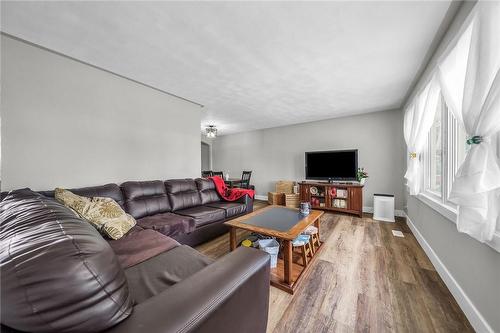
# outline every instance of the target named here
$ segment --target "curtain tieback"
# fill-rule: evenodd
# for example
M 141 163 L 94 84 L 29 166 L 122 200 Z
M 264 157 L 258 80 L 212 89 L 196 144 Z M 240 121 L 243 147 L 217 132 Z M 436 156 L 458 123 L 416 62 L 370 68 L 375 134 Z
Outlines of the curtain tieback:
M 413 152 L 409 153 L 410 160 L 411 159 L 415 159 L 417 157 L 417 153 L 416 152 Z
M 481 144 L 479 143 L 483 142 L 483 137 L 481 136 L 474 136 L 466 140 L 466 142 L 468 145 L 477 144 Z

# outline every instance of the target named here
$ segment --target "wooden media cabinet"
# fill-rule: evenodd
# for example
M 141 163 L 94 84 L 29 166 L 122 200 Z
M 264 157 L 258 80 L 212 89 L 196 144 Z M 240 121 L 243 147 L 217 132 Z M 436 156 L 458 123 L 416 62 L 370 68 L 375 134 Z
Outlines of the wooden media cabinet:
M 308 182 L 304 181 L 299 183 L 300 189 L 300 198 L 301 202 L 310 202 L 313 209 L 321 209 L 355 214 L 362 218 L 363 194 L 363 185 L 358 184 L 340 183 L 314 182 Z

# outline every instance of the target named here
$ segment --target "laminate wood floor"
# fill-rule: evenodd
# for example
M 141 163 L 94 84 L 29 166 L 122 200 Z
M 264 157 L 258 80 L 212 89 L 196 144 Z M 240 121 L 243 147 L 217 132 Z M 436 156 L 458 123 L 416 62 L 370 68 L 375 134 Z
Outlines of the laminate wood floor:
M 340 214 L 327 213 L 322 217 L 321 231 L 324 247 L 294 296 L 273 287 L 270 288 L 270 303 L 268 332 L 278 333 L 285 332 L 474 332 L 465 316 L 419 244 L 402 218 L 395 223 L 375 222 L 368 213 L 362 218 Z M 199 251 L 213 258 L 217 258 L 229 252 L 229 236 L 227 234 L 197 247 Z M 392 235 L 392 229 L 401 230 L 405 237 L 399 238 Z M 264 202 L 256 201 L 253 209 L 260 209 L 268 204 Z M 245 232 L 241 231 L 238 236 L 243 237 Z

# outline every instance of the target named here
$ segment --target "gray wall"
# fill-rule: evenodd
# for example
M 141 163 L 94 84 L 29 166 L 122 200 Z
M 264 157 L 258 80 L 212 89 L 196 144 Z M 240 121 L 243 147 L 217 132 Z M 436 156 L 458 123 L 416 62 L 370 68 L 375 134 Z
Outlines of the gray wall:
M 253 170 L 252 182 L 256 187 L 257 195 L 267 195 L 267 191 L 273 191 L 276 180 L 304 180 L 304 151 L 347 149 L 355 148 L 359 150 L 359 166 L 364 167 L 370 176 L 364 190 L 364 206 L 373 207 L 373 193 L 391 193 L 395 195 L 396 209 L 403 209 L 403 187 L 405 148 L 402 130 L 402 112 L 398 109 L 355 116 L 332 119 L 289 126 L 253 131 L 218 137 L 213 143 L 213 169 L 229 172 L 231 178 L 240 176 L 242 170 Z
M 1 107 L 2 111 L 1 137 L 2 151 L 2 190 L 25 187 L 36 189 L 48 189 L 58 186 L 70 187 L 92 185 L 136 179 L 159 179 L 200 176 L 200 107 L 169 95 L 87 65 L 2 35 L 1 39 L 2 91 Z
M 449 272 L 495 332 L 500 332 L 500 288 L 499 284 L 500 278 L 500 254 L 490 247 L 479 242 L 468 236 L 457 231 L 455 223 L 447 219 L 415 197 L 409 197 L 408 202 L 408 215 L 415 227 L 425 239 Z
M 500 278 L 500 254 L 487 245 L 481 243 L 464 234 L 459 233 L 454 222 L 449 220 L 415 197 L 409 196 L 407 200 L 407 212 L 409 218 L 442 263 L 489 325 L 496 332 L 500 332 L 500 288 L 499 284 Z M 474 6 L 476 2 L 465 2 L 461 7 L 419 82 L 417 87 L 422 87 L 432 72 L 438 58 L 442 55 L 449 43 L 456 35 L 465 19 Z

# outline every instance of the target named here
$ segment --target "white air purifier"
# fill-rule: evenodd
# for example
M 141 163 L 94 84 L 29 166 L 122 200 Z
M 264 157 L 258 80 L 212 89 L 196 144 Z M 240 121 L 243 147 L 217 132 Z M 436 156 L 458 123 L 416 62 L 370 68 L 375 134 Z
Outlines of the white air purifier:
M 374 208 L 373 219 L 375 220 L 389 222 L 395 222 L 394 211 L 394 195 L 386 194 L 374 194 Z

